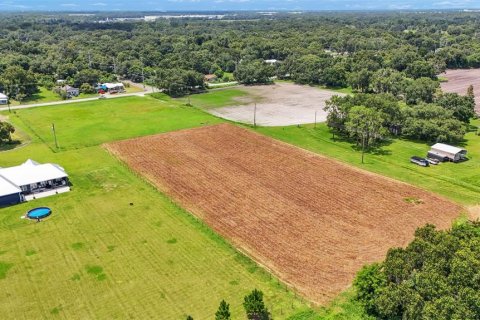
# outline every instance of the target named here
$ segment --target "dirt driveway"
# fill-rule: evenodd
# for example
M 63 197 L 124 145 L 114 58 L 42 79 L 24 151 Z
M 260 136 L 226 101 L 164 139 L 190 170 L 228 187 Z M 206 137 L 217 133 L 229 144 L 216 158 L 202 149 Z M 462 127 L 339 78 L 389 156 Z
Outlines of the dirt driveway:
M 323 109 L 325 106 L 325 101 L 336 95 L 345 95 L 334 91 L 318 89 L 314 87 L 298 85 L 290 83 L 279 83 L 272 85 L 241 87 L 248 92 L 248 96 L 239 98 L 238 97 L 239 105 L 210 109 L 206 110 L 217 116 L 230 120 L 244 123 L 253 124 L 254 118 L 254 107 L 256 102 L 257 107 L 256 114 L 256 124 L 264 126 L 281 126 L 312 123 L 315 121 L 315 112 L 317 112 L 317 122 L 325 122 L 327 114 Z

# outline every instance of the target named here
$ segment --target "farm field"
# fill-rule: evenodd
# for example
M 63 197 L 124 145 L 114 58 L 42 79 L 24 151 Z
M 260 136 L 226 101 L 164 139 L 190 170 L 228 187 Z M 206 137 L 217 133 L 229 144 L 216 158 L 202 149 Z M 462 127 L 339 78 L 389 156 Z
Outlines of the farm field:
M 462 210 L 460 206 L 418 188 L 356 169 L 227 123 L 218 125 L 110 143 L 107 148 L 191 212 L 198 216 L 216 231 L 273 271 L 283 280 L 295 286 L 299 292 L 318 303 L 325 303 L 350 286 L 355 274 L 364 264 L 382 259 L 390 247 L 407 245 L 416 228 L 429 222 L 446 229 Z
M 304 302 L 262 269 L 239 253 L 207 227 L 135 174 L 99 146 L 91 145 L 126 136 L 131 137 L 148 132 L 161 132 L 202 125 L 203 121 L 216 122 L 215 118 L 192 108 L 148 98 L 150 107 L 140 97 L 116 99 L 117 109 L 112 120 L 112 106 L 110 100 L 74 105 L 20 110 L 10 118 L 32 141 L 24 147 L 0 153 L 0 167 L 19 164 L 30 158 L 43 162 L 54 162 L 62 165 L 67 171 L 73 184 L 72 192 L 0 209 L 0 313 L 4 319 L 47 319 L 140 318 L 184 319 L 188 313 L 196 319 L 211 319 L 221 299 L 226 299 L 231 305 L 232 314 L 236 319 L 244 317 L 242 304 L 244 295 L 257 287 L 265 293 L 265 301 L 276 319 L 286 319 L 293 315 L 297 319 L 323 319 Z M 50 206 L 54 214 L 47 220 L 39 224 L 19 219 L 27 210 L 37 206 Z M 66 148 L 53 152 L 48 128 L 52 118 L 62 128 L 71 130 L 60 138 Z M 347 308 L 344 314 L 353 314 L 360 309 L 350 302 L 341 302 Z M 118 126 L 97 126 L 101 118 L 115 122 Z M 339 313 L 337 308 L 321 312 L 327 316 Z M 89 140 L 82 139 L 88 135 L 95 139 Z
M 333 140 L 330 132 L 326 124 L 322 123 L 315 128 L 311 125 L 272 128 L 257 128 L 258 132 L 317 153 L 322 154 L 358 167 L 389 177 L 412 184 L 439 194 L 470 207 L 478 206 L 480 202 L 480 136 L 476 135 L 474 130 L 466 134 L 465 142 L 462 146 L 468 150 L 468 156 L 470 160 L 462 163 L 443 163 L 437 166 L 431 166 L 427 168 L 420 167 L 410 163 L 409 158 L 413 155 L 424 156 L 429 149 L 430 144 L 400 139 L 393 139 L 390 143 L 383 146 L 376 152 L 365 155 L 365 164 L 361 164 L 360 153 L 351 142 L 338 139 Z M 480 124 L 479 119 L 472 121 L 472 127 L 477 128 Z M 473 208 L 477 213 L 479 208 Z
M 315 112 L 317 112 L 317 122 L 325 121 L 327 114 L 323 109 L 325 105 L 325 101 L 329 99 L 334 95 L 344 95 L 342 93 L 321 89 L 315 87 L 303 86 L 287 82 L 279 82 L 273 85 L 250 86 L 219 90 L 201 95 L 191 96 L 191 103 L 203 108 L 212 114 L 233 121 L 249 124 L 253 124 L 254 120 L 254 107 L 255 103 L 257 107 L 256 114 L 256 124 L 266 126 L 282 126 L 309 123 L 313 123 L 315 118 Z
M 446 82 L 442 82 L 441 87 L 443 91 L 448 92 L 457 93 L 461 95 L 465 95 L 469 86 L 473 84 L 476 104 L 476 111 L 480 113 L 480 69 L 457 69 L 455 70 L 451 69 L 440 75 L 440 76 L 449 80 Z
M 332 139 L 332 135 L 325 123 L 317 124 L 316 128 L 311 124 L 305 124 L 299 127 L 295 126 L 269 127 L 256 127 L 258 132 L 314 152 L 325 155 L 361 168 L 370 171 L 424 188 L 471 207 L 476 206 L 480 204 L 480 146 L 480 136 L 474 134 L 480 125 L 480 120 L 472 120 L 471 129 L 466 135 L 463 145 L 468 151 L 469 161 L 459 164 L 447 163 L 427 168 L 422 168 L 410 163 L 409 158 L 414 155 L 424 156 L 429 149 L 429 144 L 415 141 L 399 139 L 393 139 L 377 151 L 366 155 L 366 163 L 361 165 L 360 154 L 351 142 L 338 139 Z M 203 94 L 192 96 L 191 104 L 202 107 L 213 102 L 218 106 L 231 104 L 238 92 L 228 91 L 228 99 L 224 89 Z M 480 217 L 480 208 L 472 208 L 477 212 L 476 216 Z

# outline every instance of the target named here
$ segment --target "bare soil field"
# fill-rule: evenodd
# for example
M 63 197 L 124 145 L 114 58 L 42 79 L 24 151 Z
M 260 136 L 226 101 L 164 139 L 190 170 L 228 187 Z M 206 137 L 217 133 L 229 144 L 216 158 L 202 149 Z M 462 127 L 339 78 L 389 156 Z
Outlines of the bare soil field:
M 350 286 L 357 271 L 365 264 L 383 259 L 389 248 L 406 245 L 412 238 L 416 228 L 430 222 L 441 228 L 448 228 L 463 209 L 459 206 L 433 194 L 407 184 L 366 172 L 233 125 L 223 124 L 117 142 L 106 145 L 108 149 L 181 205 L 204 221 L 212 228 L 259 263 L 267 268 L 314 303 L 325 303 Z
M 439 75 L 446 78 L 447 78 L 448 82 L 441 83 L 441 87 L 443 91 L 465 95 L 469 86 L 472 85 L 474 86 L 475 99 L 476 103 L 476 112 L 480 114 L 480 69 L 457 69 L 455 70 L 448 70 L 443 74 Z
M 328 90 L 324 90 L 317 88 L 289 83 L 278 83 L 273 85 L 253 86 L 244 87 L 241 89 L 246 91 L 250 94 L 245 97 L 238 98 L 240 104 L 236 105 L 212 109 L 207 109 L 207 111 L 217 116 L 230 120 L 242 123 L 253 124 L 254 119 L 254 105 L 257 101 L 256 124 L 264 126 L 280 126 L 313 123 L 315 120 L 315 112 L 317 112 L 317 122 L 325 122 L 327 114 L 323 109 L 325 106 L 325 101 L 330 99 L 334 95 L 339 95 L 343 96 L 344 94 Z

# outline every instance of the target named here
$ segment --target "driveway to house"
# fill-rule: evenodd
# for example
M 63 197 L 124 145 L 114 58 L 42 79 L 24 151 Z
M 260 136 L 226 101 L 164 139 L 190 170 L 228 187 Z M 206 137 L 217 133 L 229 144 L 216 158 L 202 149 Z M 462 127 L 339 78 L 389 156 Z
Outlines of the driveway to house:
M 100 97 L 94 97 L 90 98 L 87 98 L 71 100 L 66 100 L 50 102 L 24 105 L 12 106 L 11 105 L 10 110 L 25 109 L 39 107 L 57 105 L 76 103 L 81 102 L 98 100 Z M 142 92 L 119 94 L 110 95 L 106 93 L 105 97 L 106 99 L 123 98 L 121 97 L 136 96 L 142 97 L 146 95 L 144 94 L 154 93 L 154 88 L 150 86 L 145 85 L 144 91 Z M 129 83 L 133 86 L 142 87 L 142 84 L 134 83 L 130 81 L 124 81 Z M 9 111 L 8 105 L 7 107 L 0 107 L 0 111 Z

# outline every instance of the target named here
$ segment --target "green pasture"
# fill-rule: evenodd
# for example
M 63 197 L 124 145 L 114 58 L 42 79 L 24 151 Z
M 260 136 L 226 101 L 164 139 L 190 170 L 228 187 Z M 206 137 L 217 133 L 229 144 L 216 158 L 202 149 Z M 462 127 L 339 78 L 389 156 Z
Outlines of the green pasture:
M 218 123 L 220 120 L 192 107 L 185 106 L 162 95 L 165 100 L 159 100 L 149 96 L 141 97 L 132 96 L 119 99 L 110 99 L 98 100 L 46 107 L 17 110 L 9 116 L 11 120 L 16 125 L 29 128 L 36 136 L 53 150 L 58 151 L 68 150 L 98 145 L 105 142 L 118 140 L 204 125 Z M 55 124 L 58 145 L 60 149 L 56 148 L 51 124 Z
M 73 184 L 72 192 L 0 209 L 0 313 L 4 319 L 56 319 L 120 319 L 131 318 L 184 319 L 188 313 L 196 319 L 212 319 L 221 299 L 225 299 L 230 303 L 235 320 L 243 318 L 242 298 L 254 288 L 264 290 L 266 303 L 276 319 L 320 319 L 318 313 L 276 279 L 238 252 L 201 222 L 191 216 L 113 157 L 99 145 L 103 142 L 146 134 L 182 129 L 220 121 L 212 116 L 174 102 L 135 97 L 17 111 L 10 119 L 33 139 L 29 144 L 20 148 L 0 153 L 0 166 L 16 165 L 31 157 L 37 161 L 58 163 L 65 167 Z M 47 220 L 40 223 L 19 219 L 26 211 L 37 206 L 50 206 L 54 214 Z M 49 125 L 53 120 L 59 128 L 59 139 L 63 148 L 58 151 L 53 148 Z
M 177 99 L 186 105 L 189 101 L 191 105 L 205 109 L 210 109 L 220 107 L 230 106 L 235 105 L 242 105 L 241 98 L 246 97 L 253 98 L 247 91 L 240 87 L 234 87 L 236 88 L 221 89 L 217 89 L 211 90 L 205 93 L 191 95 L 187 98 L 183 98 Z

